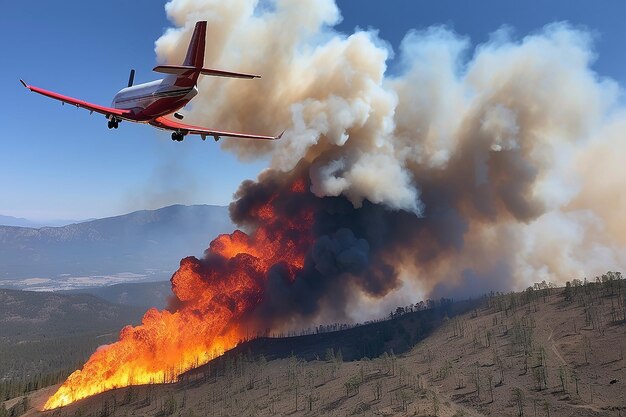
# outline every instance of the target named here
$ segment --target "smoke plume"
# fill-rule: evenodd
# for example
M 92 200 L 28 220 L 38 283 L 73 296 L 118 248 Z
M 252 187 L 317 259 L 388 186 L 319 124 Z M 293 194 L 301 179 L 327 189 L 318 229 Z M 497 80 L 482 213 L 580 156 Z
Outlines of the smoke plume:
M 317 199 L 316 241 L 308 255 L 315 273 L 360 289 L 358 296 L 346 286 L 329 291 L 336 297 L 342 292 L 353 307 L 372 298 L 392 297 L 394 302 L 401 300 L 398 289 L 408 286 L 427 296 L 519 288 L 541 280 L 559 282 L 624 266 L 625 223 L 621 217 L 625 203 L 616 191 L 626 173 L 620 166 L 619 152 L 626 144 L 622 133 L 626 118 L 618 102 L 619 86 L 590 69 L 594 59 L 591 36 L 564 23 L 551 24 L 539 32 L 516 40 L 504 29 L 473 50 L 469 40 L 442 26 L 408 33 L 399 48 L 400 73 L 389 75 L 385 71 L 391 48 L 371 30 L 346 35 L 332 30 L 342 17 L 334 1 L 251 1 L 171 0 L 165 9 L 177 28 L 168 30 L 155 44 L 161 61 L 179 63 L 196 20 L 205 19 L 209 22 L 206 65 L 263 74 L 261 80 L 252 82 L 204 78 L 189 113 L 194 122 L 269 133 L 286 126 L 285 138 L 274 144 L 228 140 L 222 146 L 245 160 L 264 154 L 271 155 L 271 168 L 255 182 L 242 185 L 231 208 L 234 220 L 245 227 L 257 227 L 247 216 L 247 208 L 278 178 L 288 178 L 297 169 Z M 292 210 L 311 205 L 310 198 L 289 203 Z M 279 291 L 277 278 L 269 278 L 273 290 Z M 292 288 L 295 306 L 298 289 Z M 331 295 L 323 290 L 320 301 Z

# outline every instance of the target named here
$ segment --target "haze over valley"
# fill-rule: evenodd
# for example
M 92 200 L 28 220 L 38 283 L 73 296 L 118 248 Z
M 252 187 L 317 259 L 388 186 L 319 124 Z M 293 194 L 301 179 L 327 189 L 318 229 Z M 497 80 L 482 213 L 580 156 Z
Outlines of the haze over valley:
M 58 227 L 31 228 L 12 226 L 0 226 L 0 287 L 43 291 L 64 290 L 103 286 L 124 283 L 168 280 L 182 258 L 191 254 L 202 255 L 202 249 L 215 235 L 232 231 L 233 226 L 228 216 L 228 207 L 202 205 L 190 206 L 175 205 L 155 210 L 145 210 L 114 217 L 99 219 Z

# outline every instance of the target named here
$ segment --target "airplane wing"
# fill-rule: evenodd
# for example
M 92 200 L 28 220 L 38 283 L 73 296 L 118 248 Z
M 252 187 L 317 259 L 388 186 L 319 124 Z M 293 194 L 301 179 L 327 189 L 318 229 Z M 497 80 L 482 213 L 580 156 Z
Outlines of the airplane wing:
M 195 134 L 199 135 L 204 139 L 208 136 L 214 137 L 216 141 L 222 136 L 249 139 L 274 140 L 280 139 L 284 132 L 277 136 L 271 136 L 257 135 L 225 131 L 209 129 L 201 127 L 180 123 L 161 116 L 149 122 L 152 125 L 160 129 L 180 132 L 184 134 Z
M 22 80 L 19 81 L 29 90 L 43 95 L 60 101 L 66 103 L 92 111 L 94 111 L 108 116 L 112 115 L 116 116 L 125 117 L 132 115 L 132 111 L 113 108 L 94 104 L 50 91 L 37 87 L 28 85 Z

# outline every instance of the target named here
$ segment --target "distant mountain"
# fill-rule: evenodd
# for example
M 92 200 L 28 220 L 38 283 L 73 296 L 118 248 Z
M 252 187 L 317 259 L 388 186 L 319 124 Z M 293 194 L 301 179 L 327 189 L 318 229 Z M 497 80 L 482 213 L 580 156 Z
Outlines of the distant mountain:
M 232 231 L 233 227 L 228 215 L 227 207 L 203 205 L 187 206 L 176 205 L 154 210 L 144 210 L 128 214 L 59 227 L 32 228 L 8 226 L 0 226 L 0 284 L 7 284 L 12 280 L 37 277 L 42 283 L 46 279 L 56 280 L 61 277 L 83 277 L 82 287 L 90 286 L 87 277 L 118 274 L 127 272 L 151 275 L 151 280 L 168 278 L 177 268 L 181 258 L 191 255 L 201 255 L 212 239 L 218 234 Z
M 44 222 L 34 221 L 28 219 L 17 217 L 10 216 L 0 215 L 0 226 L 5 226 L 28 227 L 32 228 L 51 227 L 59 227 L 71 224 L 92 220 L 94 219 L 81 220 L 59 219 L 49 220 Z
M 28 219 L 9 216 L 0 215 L 0 225 L 12 226 L 27 227 L 36 227 L 36 224 Z

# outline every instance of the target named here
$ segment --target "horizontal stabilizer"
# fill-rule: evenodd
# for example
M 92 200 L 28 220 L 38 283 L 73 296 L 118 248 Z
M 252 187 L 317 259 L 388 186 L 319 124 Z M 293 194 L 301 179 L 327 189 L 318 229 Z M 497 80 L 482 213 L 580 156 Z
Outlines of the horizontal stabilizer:
M 244 78 L 248 79 L 257 78 L 261 77 L 258 75 L 243 73 L 231 72 L 206 68 L 199 68 L 191 66 L 169 65 L 161 65 L 154 67 L 153 71 L 161 73 L 180 75 L 185 74 L 199 73 L 205 75 L 236 78 Z

